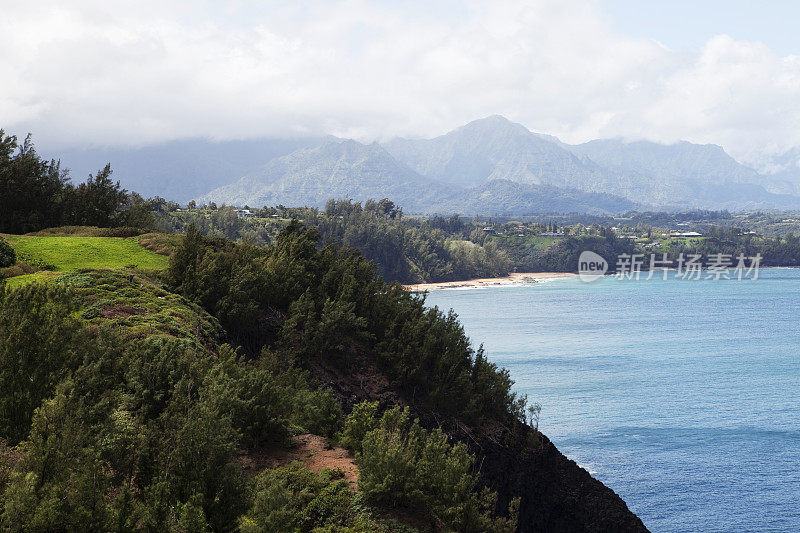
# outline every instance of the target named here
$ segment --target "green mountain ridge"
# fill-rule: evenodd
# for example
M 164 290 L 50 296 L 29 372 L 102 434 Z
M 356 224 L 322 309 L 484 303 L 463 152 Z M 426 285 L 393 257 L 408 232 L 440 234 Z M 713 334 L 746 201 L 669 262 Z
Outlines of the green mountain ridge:
M 800 209 L 800 180 L 796 150 L 770 159 L 756 171 L 734 160 L 719 146 L 680 142 L 672 144 L 604 138 L 577 145 L 565 144 L 555 137 L 531 131 L 498 115 L 480 119 L 432 139 L 394 139 L 377 146 L 334 137 L 235 141 L 185 140 L 128 150 L 102 149 L 54 151 L 79 175 L 92 172 L 97 161 L 111 161 L 123 186 L 150 195 L 159 195 L 185 202 L 190 199 L 256 207 L 281 204 L 322 207 L 327 198 L 378 199 L 388 196 L 415 213 L 434 213 L 444 209 L 469 213 L 475 206 L 485 207 L 487 213 L 515 210 L 517 214 L 547 211 L 587 212 L 584 199 L 566 202 L 574 193 L 537 188 L 543 185 L 617 197 L 607 208 L 602 201 L 600 210 L 608 213 L 612 203 L 623 205 L 622 198 L 646 209 Z M 496 179 L 534 186 L 523 193 L 530 203 L 494 201 L 484 187 Z

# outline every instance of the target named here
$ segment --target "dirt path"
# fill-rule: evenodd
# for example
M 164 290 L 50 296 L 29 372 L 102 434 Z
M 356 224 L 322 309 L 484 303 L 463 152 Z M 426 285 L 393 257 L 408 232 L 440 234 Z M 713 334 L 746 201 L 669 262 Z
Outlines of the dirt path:
M 348 485 L 353 492 L 357 492 L 358 469 L 348 451 L 343 448 L 336 446 L 331 447 L 326 438 L 312 434 L 303 434 L 293 437 L 296 446 L 290 450 L 280 449 L 265 449 L 252 451 L 239 457 L 239 461 L 245 470 L 255 474 L 267 468 L 279 467 L 294 461 L 299 461 L 311 471 L 320 472 L 326 468 L 334 470 L 339 469 L 343 472 Z

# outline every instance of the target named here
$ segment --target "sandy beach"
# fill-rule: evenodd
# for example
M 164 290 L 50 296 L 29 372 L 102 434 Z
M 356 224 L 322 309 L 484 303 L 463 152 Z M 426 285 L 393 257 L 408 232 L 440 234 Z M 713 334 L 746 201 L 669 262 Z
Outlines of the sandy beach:
M 508 276 L 495 278 L 483 278 L 468 280 L 404 285 L 404 288 L 413 292 L 421 292 L 440 289 L 467 288 L 479 288 L 483 287 L 535 283 L 550 280 L 557 278 L 563 278 L 577 276 L 573 273 L 547 272 L 537 272 L 535 273 L 512 273 Z

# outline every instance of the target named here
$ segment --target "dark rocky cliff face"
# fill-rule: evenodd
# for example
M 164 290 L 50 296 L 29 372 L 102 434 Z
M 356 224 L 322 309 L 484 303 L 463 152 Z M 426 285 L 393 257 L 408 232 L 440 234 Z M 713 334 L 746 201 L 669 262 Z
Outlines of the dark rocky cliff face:
M 625 502 L 612 490 L 594 478 L 585 470 L 559 452 L 547 437 L 526 427 L 521 432 L 527 436 L 504 445 L 484 433 L 478 434 L 471 447 L 476 454 L 484 483 L 498 492 L 500 509 L 506 508 L 511 498 L 519 494 L 522 499 L 520 509 L 519 532 L 642 532 L 647 531 L 641 520 L 629 510 Z
M 393 387 L 371 360 L 365 359 L 347 369 L 316 366 L 311 371 L 322 385 L 329 387 L 336 394 L 346 411 L 363 400 L 380 402 L 382 409 L 397 405 L 410 406 L 423 425 L 430 428 L 440 427 L 454 439 L 464 442 L 476 456 L 476 465 L 480 470 L 482 483 L 498 493 L 498 511 L 503 512 L 513 497 L 520 496 L 519 532 L 567 533 L 588 532 L 648 532 L 647 528 L 616 493 L 594 478 L 585 470 L 559 452 L 546 436 L 517 421 L 504 421 L 492 420 L 479 427 L 472 427 L 455 418 L 444 416 L 426 406 L 409 401 Z

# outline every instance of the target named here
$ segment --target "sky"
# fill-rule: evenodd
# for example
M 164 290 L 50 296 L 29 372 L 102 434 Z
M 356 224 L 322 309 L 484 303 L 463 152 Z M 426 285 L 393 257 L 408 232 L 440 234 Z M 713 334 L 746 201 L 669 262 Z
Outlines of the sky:
M 519 0 L 301 1 L 297 2 L 181 0 L 0 1 L 0 127 L 19 136 L 31 131 L 40 147 L 137 146 L 184 138 L 202 137 L 220 140 L 330 134 L 370 141 L 402 136 L 431 137 L 483 116 L 498 114 L 571 143 L 610 137 L 720 144 L 738 160 L 760 166 L 772 155 L 800 145 L 800 39 L 794 27 L 800 18 L 800 3 L 781 0 L 750 2 L 739 0 Z

